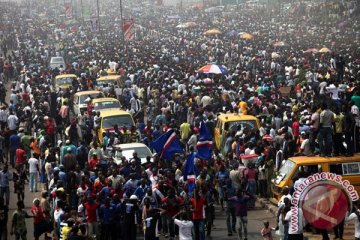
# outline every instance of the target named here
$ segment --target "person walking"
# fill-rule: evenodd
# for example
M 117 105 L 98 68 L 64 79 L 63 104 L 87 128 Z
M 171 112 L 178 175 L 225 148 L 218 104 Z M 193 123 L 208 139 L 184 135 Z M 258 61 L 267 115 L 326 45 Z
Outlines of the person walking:
M 36 158 L 38 157 L 37 153 L 33 153 L 32 158 L 31 157 L 28 161 L 29 165 L 30 183 L 29 184 L 30 190 L 28 191 L 33 192 L 37 192 L 37 180 L 39 172 L 39 160 Z
M 248 223 L 247 219 L 248 203 L 251 198 L 254 198 L 242 189 L 238 189 L 237 192 L 236 196 L 235 196 L 226 200 L 232 202 L 235 207 L 235 214 L 237 219 L 238 225 L 238 236 L 240 240 L 247 240 L 247 223 Z M 243 235 L 244 233 L 244 237 L 243 239 Z
M 6 206 L 9 206 L 10 196 L 9 181 L 12 180 L 12 175 L 8 170 L 8 166 L 9 165 L 5 164 L 2 171 L 0 171 L 0 197 L 3 198 L 5 197 L 5 202 Z
M 15 240 L 27 240 L 27 236 L 26 238 L 27 233 L 27 229 L 25 219 L 28 218 L 32 218 L 35 216 L 30 216 L 24 209 L 24 202 L 22 201 L 18 201 L 17 204 L 17 208 L 14 212 L 12 216 L 11 226 L 10 235 L 15 235 Z
M 194 192 L 194 197 L 190 199 L 191 204 L 193 212 L 193 222 L 194 226 L 195 240 L 205 240 L 205 213 L 204 211 L 206 203 L 206 199 L 202 196 L 201 197 L 199 191 L 197 188 Z
M 8 232 L 7 229 L 8 215 L 9 207 L 4 204 L 4 200 L 1 196 L 0 199 L 0 240 L 7 240 L 7 236 Z

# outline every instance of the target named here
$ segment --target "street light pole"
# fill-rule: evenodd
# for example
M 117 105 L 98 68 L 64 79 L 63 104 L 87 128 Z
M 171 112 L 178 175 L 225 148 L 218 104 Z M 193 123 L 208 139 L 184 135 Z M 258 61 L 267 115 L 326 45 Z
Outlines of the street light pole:
M 123 11 L 122 0 L 119 0 L 120 6 L 120 18 L 121 34 L 121 40 L 124 41 L 124 36 L 123 21 Z
M 97 0 L 97 13 L 98 27 L 98 31 L 100 34 L 100 18 L 99 9 L 100 11 L 99 6 L 99 0 Z

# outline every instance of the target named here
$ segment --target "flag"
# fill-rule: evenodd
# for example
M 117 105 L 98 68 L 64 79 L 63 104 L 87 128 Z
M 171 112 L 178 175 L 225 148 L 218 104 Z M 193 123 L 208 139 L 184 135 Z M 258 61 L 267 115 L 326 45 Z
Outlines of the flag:
M 169 130 L 154 141 L 151 144 L 152 148 L 162 157 L 168 160 L 172 158 L 175 153 L 183 153 L 184 151 L 180 144 L 180 142 L 174 130 Z
M 130 41 L 134 39 L 135 35 L 134 27 L 135 23 L 134 20 L 130 19 L 132 20 L 124 20 L 123 25 L 123 31 L 124 37 L 126 41 Z
M 206 125 L 204 121 L 203 120 L 200 124 L 200 127 L 199 140 L 197 143 L 196 148 L 197 150 L 196 157 L 202 160 L 210 160 L 212 156 L 212 150 L 213 144 L 212 137 L 209 130 Z
M 188 195 L 191 196 L 196 186 L 195 181 L 196 181 L 195 168 L 196 168 L 194 162 L 195 157 L 195 153 L 191 153 L 187 158 L 184 168 L 183 173 L 184 180 L 187 181 L 188 189 Z

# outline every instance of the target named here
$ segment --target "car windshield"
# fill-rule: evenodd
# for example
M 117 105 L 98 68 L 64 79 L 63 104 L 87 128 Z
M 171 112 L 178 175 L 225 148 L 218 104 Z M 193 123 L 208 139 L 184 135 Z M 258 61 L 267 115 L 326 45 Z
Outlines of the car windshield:
M 137 148 L 126 149 L 122 149 L 122 151 L 117 151 L 116 153 L 116 157 L 120 157 L 123 156 L 127 159 L 129 160 L 129 159 L 133 158 L 133 153 L 136 152 L 138 157 L 141 158 L 146 158 L 148 156 L 152 156 L 152 154 L 150 150 L 148 148 L 144 147 L 135 147 Z
M 57 84 L 59 85 L 72 84 L 73 80 L 73 78 L 69 77 L 63 77 L 65 78 L 60 78 L 56 79 Z
M 98 93 L 92 93 L 94 94 L 90 94 L 82 95 L 80 96 L 80 100 L 79 104 L 84 104 L 84 102 L 89 96 L 93 99 L 97 98 L 99 95 Z
M 102 102 L 98 102 L 94 103 L 94 109 L 95 111 L 104 109 L 115 108 L 120 108 L 120 103 L 117 101 L 106 101 Z
M 241 128 L 242 129 L 246 129 L 244 128 L 252 129 L 256 128 L 257 130 L 257 125 L 255 120 L 244 120 L 242 121 L 234 121 L 225 123 L 225 130 L 229 131 L 237 131 L 237 128 L 240 124 Z
M 115 124 L 116 125 L 120 128 L 124 126 L 129 127 L 133 126 L 133 122 L 131 116 L 127 115 L 116 115 L 118 116 L 114 116 L 104 117 L 102 127 L 106 129 L 113 128 Z
M 65 60 L 61 57 L 56 57 L 51 59 L 51 63 L 63 63 L 64 61 Z
M 113 80 L 100 80 L 102 81 L 97 81 L 97 85 L 100 86 L 104 86 L 108 85 L 111 86 L 115 84 L 115 81 Z
M 280 169 L 277 176 L 276 181 L 277 184 L 284 179 L 286 179 L 288 178 L 290 174 L 293 170 L 296 165 L 293 161 L 289 160 L 286 160 L 282 167 Z

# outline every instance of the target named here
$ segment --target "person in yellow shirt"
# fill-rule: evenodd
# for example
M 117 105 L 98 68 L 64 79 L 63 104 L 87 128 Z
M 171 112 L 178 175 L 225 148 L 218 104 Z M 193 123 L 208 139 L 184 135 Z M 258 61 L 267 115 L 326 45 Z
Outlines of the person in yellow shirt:
M 60 238 L 64 240 L 67 240 L 69 236 L 69 234 L 71 231 L 75 223 L 75 220 L 73 218 L 69 218 L 66 222 L 65 226 L 62 227 L 61 232 L 61 236 Z
M 181 139 L 184 143 L 185 142 L 188 140 L 191 130 L 190 125 L 188 122 L 185 122 L 180 125 L 180 131 Z
M 242 114 L 246 115 L 247 113 L 247 103 L 244 101 L 240 101 L 239 105 L 238 106 L 241 111 Z
M 344 128 L 345 118 L 338 108 L 336 108 L 334 112 L 334 138 L 333 136 L 334 144 L 334 155 L 336 156 L 341 155 L 346 153 L 346 150 L 343 144 L 343 140 Z

